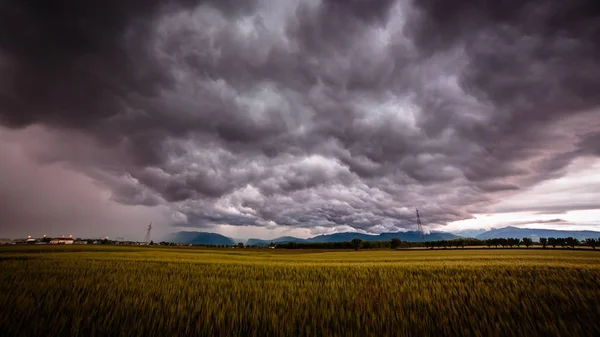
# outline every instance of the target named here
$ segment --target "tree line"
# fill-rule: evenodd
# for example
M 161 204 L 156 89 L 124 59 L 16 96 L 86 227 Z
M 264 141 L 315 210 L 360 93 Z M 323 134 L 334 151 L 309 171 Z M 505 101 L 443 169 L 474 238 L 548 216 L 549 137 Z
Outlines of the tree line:
M 495 238 L 489 239 L 461 238 L 450 240 L 427 241 L 421 242 L 409 242 L 394 238 L 389 241 L 364 241 L 358 238 L 345 242 L 301 242 L 271 243 L 275 248 L 294 249 L 365 249 L 388 248 L 394 249 L 424 247 L 430 249 L 464 248 L 471 246 L 486 246 L 489 248 L 512 248 L 524 246 L 528 248 L 534 245 L 540 245 L 544 248 L 550 247 L 575 248 L 581 246 L 585 246 L 590 247 L 595 250 L 600 243 L 600 239 L 590 238 L 581 241 L 576 238 L 571 237 L 561 238 L 540 238 L 538 242 L 534 242 L 531 238 L 525 237 L 521 239 L 515 238 Z

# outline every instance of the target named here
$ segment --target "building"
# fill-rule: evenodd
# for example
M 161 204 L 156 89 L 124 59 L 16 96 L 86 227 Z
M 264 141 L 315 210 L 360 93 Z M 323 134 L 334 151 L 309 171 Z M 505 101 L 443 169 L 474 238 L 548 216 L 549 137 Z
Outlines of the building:
M 59 238 L 53 238 L 50 242 L 50 244 L 73 244 L 74 241 L 73 238 L 68 238 L 63 237 Z

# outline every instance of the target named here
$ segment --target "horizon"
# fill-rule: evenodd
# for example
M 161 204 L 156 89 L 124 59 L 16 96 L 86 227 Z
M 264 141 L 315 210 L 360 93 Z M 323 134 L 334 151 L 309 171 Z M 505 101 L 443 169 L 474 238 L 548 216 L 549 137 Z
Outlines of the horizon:
M 390 232 L 372 233 L 354 231 L 327 233 L 303 237 L 290 235 L 284 235 L 273 237 L 266 237 L 254 236 L 246 237 L 232 236 L 216 232 L 185 229 L 183 230 L 171 233 L 168 236 L 151 240 L 156 242 L 169 241 L 169 236 L 181 232 L 218 234 L 236 241 L 242 240 L 243 242 L 253 239 L 265 240 L 265 241 L 277 239 L 284 237 L 291 237 L 301 239 L 308 239 L 320 236 L 336 234 L 347 234 L 354 233 L 363 235 L 376 236 L 383 234 L 406 233 L 418 233 L 418 230 L 410 230 Z M 581 232 L 585 231 L 594 232 L 600 234 L 600 230 L 596 230 L 583 227 L 569 228 L 559 227 L 549 228 L 545 225 L 543 228 L 535 227 L 527 227 L 507 225 L 502 227 L 469 229 L 449 230 L 442 228 L 438 230 L 427 231 L 423 234 L 428 235 L 432 233 L 447 233 L 454 234 L 458 236 L 464 236 L 459 233 L 472 232 L 481 232 L 477 234 L 463 237 L 469 237 L 476 238 L 478 235 L 496 230 L 506 229 L 510 228 L 528 230 L 548 230 L 570 232 Z M 29 235 L 22 237 L 5 237 L 0 235 L 0 239 L 18 240 L 30 237 L 34 239 L 39 239 L 43 237 L 54 238 L 67 238 L 72 236 L 73 239 L 94 239 L 101 240 L 107 238 L 113 241 L 122 241 L 145 242 L 145 240 L 125 237 L 113 237 L 109 236 L 101 237 L 92 237 L 69 235 L 56 236 L 50 235 L 45 235 L 39 236 L 33 235 Z
M 241 5 L 228 1 L 134 1 L 104 2 L 92 0 L 81 6 L 58 3 L 17 2 L 0 6 L 0 30 L 10 32 L 0 38 L 0 237 L 25 237 L 35 234 L 67 233 L 80 237 L 120 237 L 143 240 L 148 222 L 153 222 L 153 238 L 184 230 L 211 232 L 237 238 L 294 236 L 303 237 L 353 231 L 373 234 L 413 230 L 418 208 L 426 230 L 451 232 L 509 226 L 600 231 L 600 67 L 599 22 L 585 0 L 487 4 L 450 1 L 385 0 L 373 2 L 321 0 L 248 1 Z

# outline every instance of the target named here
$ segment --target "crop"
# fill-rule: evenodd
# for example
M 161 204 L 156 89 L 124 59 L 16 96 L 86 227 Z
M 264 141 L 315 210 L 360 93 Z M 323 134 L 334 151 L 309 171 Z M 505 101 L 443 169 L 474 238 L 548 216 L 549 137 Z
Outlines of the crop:
M 0 336 L 67 335 L 92 336 L 221 336 L 360 336 L 440 336 L 444 335 L 467 336 L 592 336 L 600 331 L 600 255 L 591 251 L 518 250 L 394 251 L 288 251 L 274 250 L 93 247 L 49 247 L 0 248 Z

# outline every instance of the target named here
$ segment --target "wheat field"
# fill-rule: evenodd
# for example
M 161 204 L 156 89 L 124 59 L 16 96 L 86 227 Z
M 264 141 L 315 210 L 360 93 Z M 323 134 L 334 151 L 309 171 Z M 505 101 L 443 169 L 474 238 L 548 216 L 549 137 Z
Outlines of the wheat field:
M 0 247 L 0 336 L 385 336 L 593 336 L 600 333 L 600 254 L 587 250 L 496 250 L 328 251 L 307 251 L 88 246 L 84 247 Z

